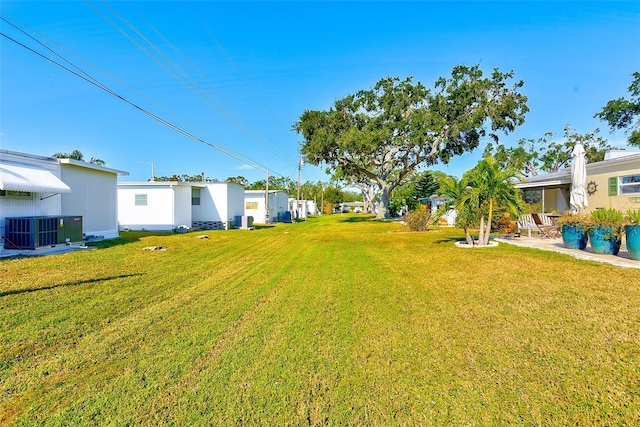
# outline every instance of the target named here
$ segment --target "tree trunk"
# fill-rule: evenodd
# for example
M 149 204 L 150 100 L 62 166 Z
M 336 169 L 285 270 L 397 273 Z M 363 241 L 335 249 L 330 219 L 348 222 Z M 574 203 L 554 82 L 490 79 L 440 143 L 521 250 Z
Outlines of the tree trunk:
M 467 244 L 469 245 L 473 245 L 473 241 L 471 235 L 470 235 L 468 227 L 464 227 L 464 231 Z
M 489 208 L 488 221 L 487 226 L 485 231 L 486 237 L 485 235 L 484 245 L 488 245 L 489 243 L 489 239 L 490 235 L 492 218 L 493 212 L 493 199 L 489 199 Z
M 376 219 L 385 219 L 389 218 L 388 208 L 389 202 L 389 187 L 382 187 L 380 201 L 378 208 L 378 213 Z
M 369 186 L 365 188 L 360 189 L 363 195 L 364 205 L 364 209 L 366 213 L 372 213 L 373 211 L 373 202 L 375 198 L 375 190 L 376 189 L 371 186 Z
M 489 240 L 491 228 L 491 221 L 489 218 L 485 232 L 485 239 L 483 244 L 486 245 L 490 244 L 489 243 Z
M 478 245 L 483 245 L 484 243 L 484 216 L 482 216 L 481 219 L 479 232 L 478 241 Z

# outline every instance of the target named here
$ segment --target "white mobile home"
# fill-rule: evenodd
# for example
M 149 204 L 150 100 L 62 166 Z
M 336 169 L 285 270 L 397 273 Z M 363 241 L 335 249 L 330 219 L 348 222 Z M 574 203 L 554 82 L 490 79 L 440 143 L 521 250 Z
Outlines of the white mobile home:
M 318 214 L 318 210 L 316 204 L 317 203 L 313 200 L 307 200 L 306 203 L 308 215 L 316 215 Z
M 127 175 L 127 172 L 94 165 L 84 162 L 66 159 L 60 159 L 4 150 L 0 150 L 0 228 L 4 237 L 7 233 L 6 226 L 6 218 L 45 218 L 71 216 L 82 217 L 81 233 L 83 238 L 90 236 L 99 236 L 103 238 L 118 237 L 117 218 L 117 192 L 116 188 L 118 175 Z
M 230 228 L 235 216 L 242 216 L 244 211 L 244 189 L 241 185 L 232 183 L 178 182 L 120 182 L 118 186 L 118 220 L 120 229 L 158 231 L 170 231 L 182 226 L 197 229 L 223 229 Z
M 88 238 L 95 237 L 108 239 L 118 237 L 117 200 L 117 176 L 127 176 L 128 172 L 95 165 L 86 162 L 69 159 L 60 159 L 62 181 L 69 185 L 72 190 L 70 194 L 62 194 L 61 199 L 62 204 L 61 215 L 81 215 L 83 219 L 83 232 Z
M 12 217 L 47 216 L 60 215 L 62 210 L 61 203 L 61 194 L 71 194 L 71 188 L 61 180 L 59 162 L 52 158 L 4 150 L 0 150 L 0 228 L 4 237 L 5 218 Z
M 288 197 L 287 193 L 281 190 L 270 190 L 268 196 L 268 217 L 266 216 L 265 201 L 265 190 L 245 190 L 244 194 L 245 200 L 244 216 L 253 216 L 255 222 L 260 223 L 274 223 L 282 219 L 284 214 L 288 209 Z
M 118 187 L 118 222 L 120 230 L 124 229 L 154 231 L 167 231 L 172 230 L 181 225 L 190 226 L 191 222 L 191 187 L 183 185 L 177 182 L 157 182 L 127 183 L 119 182 Z
M 211 221 L 221 223 L 224 229 L 232 228 L 233 222 L 236 216 L 242 216 L 244 213 L 244 186 L 234 183 L 207 183 L 203 186 L 199 183 L 192 183 L 193 205 L 193 217 L 192 228 L 212 229 Z M 200 203 L 198 206 L 197 199 L 198 192 L 200 195 Z M 221 228 L 214 223 L 213 228 Z
M 315 202 L 312 200 L 297 200 L 294 198 L 289 198 L 288 202 L 289 204 L 289 208 L 292 214 L 292 218 L 305 218 L 309 215 L 313 215 L 317 214 L 317 208 Z

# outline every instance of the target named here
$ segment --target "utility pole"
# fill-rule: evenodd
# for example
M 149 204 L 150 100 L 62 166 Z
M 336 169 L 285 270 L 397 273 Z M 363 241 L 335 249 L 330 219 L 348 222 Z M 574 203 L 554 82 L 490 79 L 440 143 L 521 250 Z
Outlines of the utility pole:
M 154 163 L 145 161 L 141 161 L 141 163 L 146 163 L 151 165 L 152 172 L 151 176 L 151 180 L 149 181 L 155 181 L 155 170 Z
M 322 187 L 321 205 L 320 210 L 320 214 L 323 214 L 324 200 L 324 184 Z
M 267 170 L 266 182 L 265 197 L 265 224 L 269 224 L 269 194 L 268 196 L 269 190 L 269 171 Z
M 297 183 L 297 189 L 296 210 L 296 219 L 298 219 L 300 215 L 300 182 L 301 168 L 303 163 L 301 153 L 299 156 L 298 170 Z

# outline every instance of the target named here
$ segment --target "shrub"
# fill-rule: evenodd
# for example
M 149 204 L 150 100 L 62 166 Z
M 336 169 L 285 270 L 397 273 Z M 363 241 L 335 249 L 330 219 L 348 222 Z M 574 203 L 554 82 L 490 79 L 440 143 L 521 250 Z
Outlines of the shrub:
M 606 208 L 593 211 L 591 214 L 594 223 L 599 224 L 615 226 L 620 226 L 624 218 L 622 212 L 618 210 L 614 209 L 608 209 Z
M 563 214 L 557 221 L 558 225 L 567 225 L 584 230 L 588 229 L 592 221 L 591 215 L 583 213 L 575 214 L 568 211 Z
M 627 210 L 627 214 L 628 220 L 629 223 L 635 225 L 640 225 L 640 210 Z
M 431 217 L 431 211 L 428 205 L 422 205 L 406 214 L 406 223 L 410 230 L 415 231 L 426 231 L 429 225 Z
M 596 210 L 591 212 L 592 222 L 590 230 L 593 229 L 597 229 L 603 227 L 609 227 L 611 231 L 611 236 L 605 234 L 605 240 L 614 237 L 619 240 L 622 233 L 622 226 L 624 219 L 622 211 L 610 208 Z

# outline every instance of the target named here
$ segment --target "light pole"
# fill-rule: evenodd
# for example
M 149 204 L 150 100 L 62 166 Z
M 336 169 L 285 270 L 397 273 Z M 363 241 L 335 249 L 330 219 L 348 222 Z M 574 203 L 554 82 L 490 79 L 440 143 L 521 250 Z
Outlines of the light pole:
M 152 174 L 151 175 L 151 180 L 149 181 L 155 181 L 155 172 L 154 163 L 145 161 L 141 161 L 141 163 L 146 163 L 151 165 Z
M 297 188 L 296 210 L 296 219 L 299 219 L 300 215 L 300 178 L 301 170 L 303 163 L 302 156 L 300 153 L 298 167 Z
M 266 179 L 265 192 L 265 224 L 269 224 L 269 181 L 270 175 L 268 169 L 267 171 Z

